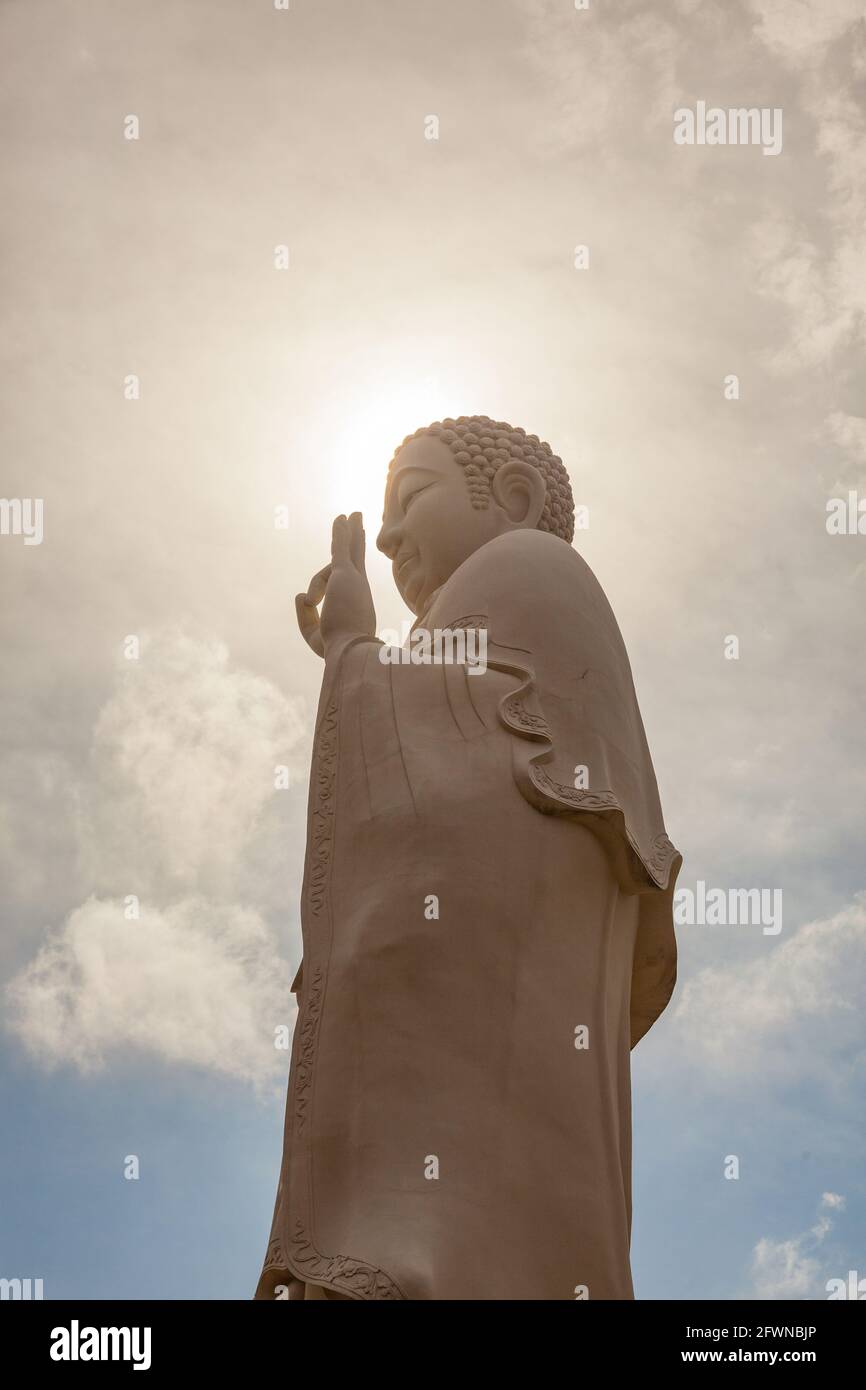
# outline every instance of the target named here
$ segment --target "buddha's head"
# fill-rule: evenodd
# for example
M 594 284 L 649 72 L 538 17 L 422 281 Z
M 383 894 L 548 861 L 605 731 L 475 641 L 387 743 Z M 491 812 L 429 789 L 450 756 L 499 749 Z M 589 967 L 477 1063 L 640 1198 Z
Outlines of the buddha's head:
M 574 504 L 568 476 L 560 459 L 538 437 L 480 415 L 435 423 L 404 439 L 389 465 L 382 526 L 376 546 L 391 559 L 395 583 L 405 602 L 417 616 L 423 613 L 431 596 L 473 552 L 497 536 L 514 529 L 540 529 L 571 543 L 574 527 Z

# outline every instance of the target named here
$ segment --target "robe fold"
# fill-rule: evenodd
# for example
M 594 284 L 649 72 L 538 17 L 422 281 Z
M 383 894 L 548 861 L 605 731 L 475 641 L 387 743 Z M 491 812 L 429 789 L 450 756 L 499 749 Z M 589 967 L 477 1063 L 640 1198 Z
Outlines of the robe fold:
M 303 964 L 295 983 L 299 1004 L 290 1068 L 282 1167 L 269 1245 L 256 1296 L 270 1299 L 302 1284 L 354 1299 L 632 1299 L 629 1253 L 631 1214 L 630 1052 L 669 1001 L 677 973 L 671 902 L 681 858 L 665 834 L 658 793 L 624 645 L 611 609 L 589 567 L 567 543 L 538 531 L 516 531 L 493 540 L 472 555 L 437 593 L 415 627 L 487 631 L 487 669 L 480 673 L 462 664 L 386 664 L 377 639 L 356 638 L 328 656 L 315 731 L 302 902 Z

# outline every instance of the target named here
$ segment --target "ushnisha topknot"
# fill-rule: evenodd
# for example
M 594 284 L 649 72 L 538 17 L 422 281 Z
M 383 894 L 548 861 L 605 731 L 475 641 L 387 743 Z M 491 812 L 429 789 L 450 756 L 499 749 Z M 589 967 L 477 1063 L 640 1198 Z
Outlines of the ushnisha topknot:
M 448 419 L 420 428 L 403 440 L 389 464 L 389 475 L 402 448 L 412 440 L 424 436 L 436 437 L 449 446 L 458 462 L 464 467 L 473 507 L 486 509 L 490 498 L 490 485 L 498 467 L 512 459 L 524 460 L 534 466 L 543 477 L 546 488 L 546 501 L 537 529 L 550 533 L 570 543 L 574 533 L 574 502 L 568 475 L 561 459 L 553 453 L 550 445 L 520 428 L 482 416 L 463 417 Z

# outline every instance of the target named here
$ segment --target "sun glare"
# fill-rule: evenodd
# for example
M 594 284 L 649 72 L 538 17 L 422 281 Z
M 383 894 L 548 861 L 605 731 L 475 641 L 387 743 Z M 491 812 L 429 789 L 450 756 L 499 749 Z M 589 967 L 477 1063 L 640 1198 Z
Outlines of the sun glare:
M 395 450 L 406 436 L 422 426 L 445 417 L 485 409 L 485 391 L 481 382 L 476 390 L 462 375 L 458 385 L 456 373 L 447 378 L 432 375 L 400 379 L 385 383 L 380 379 L 355 389 L 344 406 L 345 414 L 340 428 L 334 432 L 327 469 L 326 494 L 335 512 L 362 510 L 368 538 L 377 532 L 381 522 L 387 468 Z

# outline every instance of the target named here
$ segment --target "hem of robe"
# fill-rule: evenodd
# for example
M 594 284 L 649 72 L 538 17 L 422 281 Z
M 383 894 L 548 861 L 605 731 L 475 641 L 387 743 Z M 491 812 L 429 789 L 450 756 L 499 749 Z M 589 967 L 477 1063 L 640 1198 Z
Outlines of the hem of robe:
M 273 1238 L 254 1295 L 254 1300 L 285 1301 L 276 1299 L 275 1290 L 282 1285 L 289 1289 L 289 1300 L 317 1298 L 305 1291 L 316 1288 L 323 1290 L 322 1296 L 351 1301 L 405 1300 L 405 1295 L 396 1283 L 382 1270 L 359 1260 L 352 1260 L 342 1256 L 326 1257 L 314 1252 L 308 1241 L 304 1244 L 309 1262 L 319 1267 L 306 1269 L 294 1263 L 285 1253 L 278 1236 Z M 356 1280 L 356 1288 L 352 1289 L 346 1282 Z M 279 1222 L 279 1205 L 273 1226 Z M 297 1285 L 304 1291 L 298 1293 Z
M 261 1301 L 356 1301 L 351 1295 L 321 1283 L 308 1281 L 294 1275 L 287 1267 L 279 1269 L 270 1268 L 263 1271 L 253 1299 Z M 285 1289 L 286 1293 L 277 1295 L 276 1289 Z

